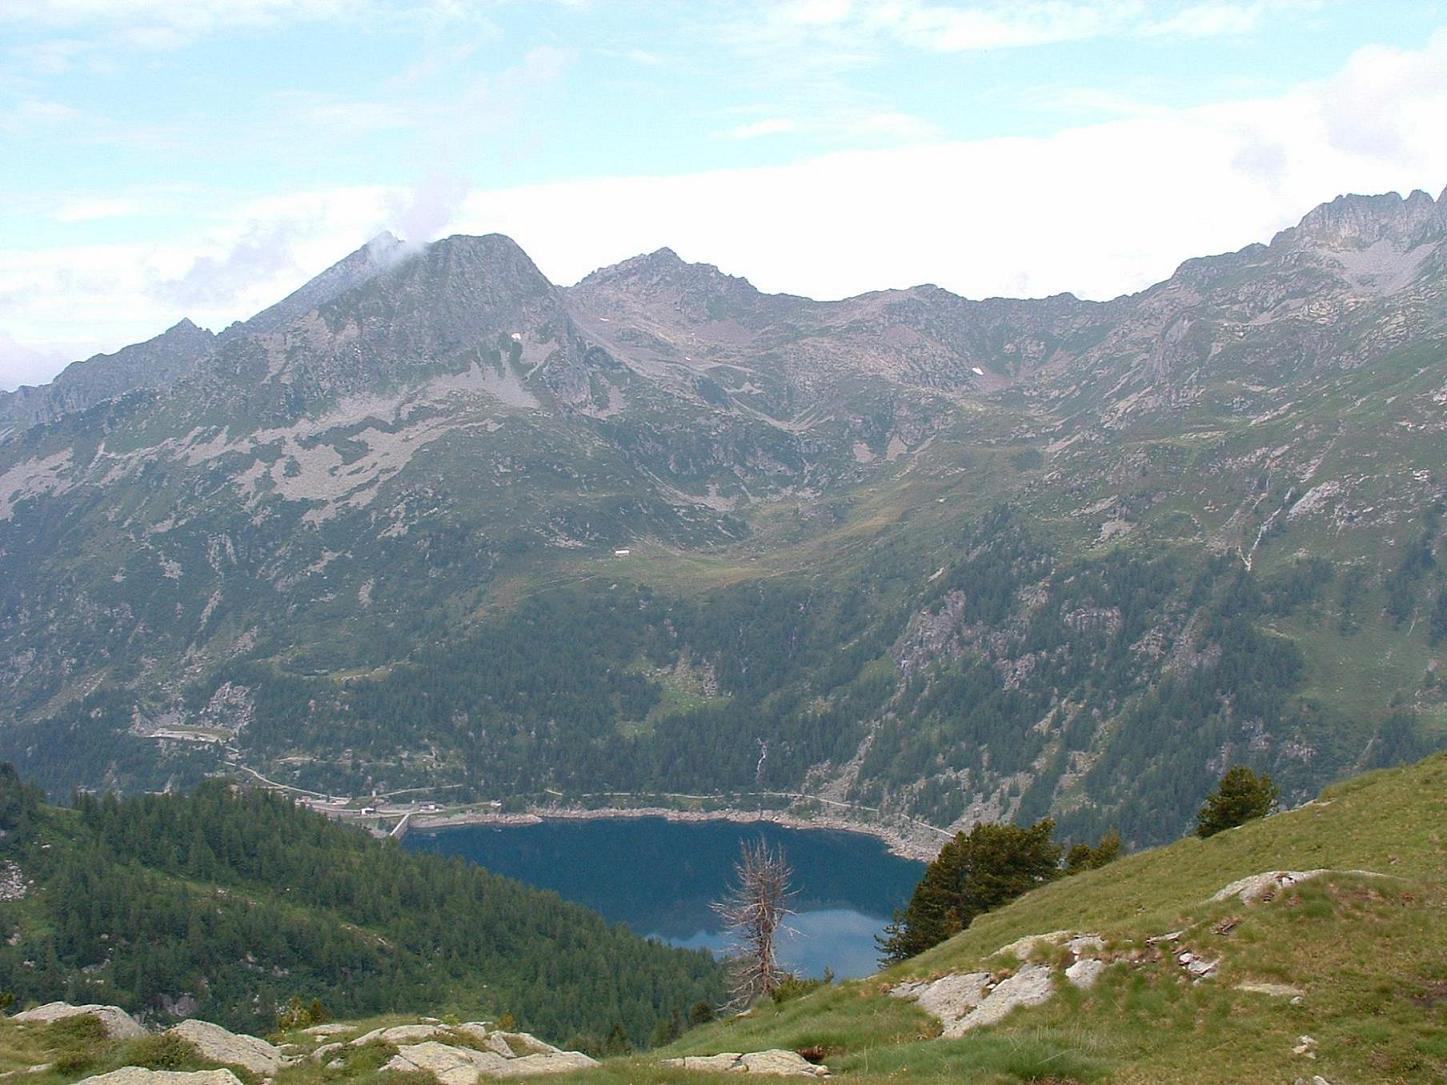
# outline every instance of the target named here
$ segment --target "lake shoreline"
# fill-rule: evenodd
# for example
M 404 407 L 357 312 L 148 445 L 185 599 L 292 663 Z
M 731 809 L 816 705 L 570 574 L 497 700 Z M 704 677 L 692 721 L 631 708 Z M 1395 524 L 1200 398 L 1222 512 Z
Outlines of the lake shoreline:
M 676 822 L 728 822 L 739 824 L 766 822 L 787 828 L 841 831 L 872 837 L 884 843 L 890 854 L 924 864 L 935 858 L 947 837 L 918 828 L 911 831 L 833 815 L 802 814 L 781 810 L 750 810 L 728 807 L 712 810 L 688 810 L 669 807 L 595 807 L 535 806 L 519 812 L 479 809 L 432 814 L 412 814 L 410 831 L 431 833 L 481 825 L 512 827 L 539 824 L 546 821 L 582 821 L 655 818 Z

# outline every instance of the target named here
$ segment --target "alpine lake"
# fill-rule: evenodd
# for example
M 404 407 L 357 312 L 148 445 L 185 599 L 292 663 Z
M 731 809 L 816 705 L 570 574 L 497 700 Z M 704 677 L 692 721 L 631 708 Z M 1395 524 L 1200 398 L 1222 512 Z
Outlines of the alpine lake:
M 555 892 L 631 929 L 681 947 L 706 948 L 720 955 L 727 951 L 729 939 L 711 905 L 728 893 L 742 842 L 761 839 L 782 848 L 793 871 L 791 909 L 779 946 L 780 963 L 801 976 L 818 977 L 828 968 L 840 979 L 868 975 L 878 970 L 875 937 L 907 899 L 924 870 L 923 864 L 894 855 L 875 837 L 838 830 L 785 828 L 768 822 L 676 821 L 658 817 L 562 819 L 521 826 L 476 825 L 412 834 L 404 841 L 408 850 L 463 857 L 497 873 Z

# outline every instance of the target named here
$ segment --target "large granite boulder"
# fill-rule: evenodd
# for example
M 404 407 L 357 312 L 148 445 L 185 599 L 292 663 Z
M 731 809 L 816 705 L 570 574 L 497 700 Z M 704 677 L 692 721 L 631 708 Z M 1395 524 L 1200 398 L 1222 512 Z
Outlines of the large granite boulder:
M 14 1020 L 27 1023 L 47 1024 L 51 1022 L 81 1015 L 91 1015 L 98 1019 L 111 1039 L 124 1040 L 139 1038 L 148 1034 L 146 1029 L 125 1011 L 113 1005 L 74 1005 L 63 1002 L 52 1002 L 14 1015 Z
M 476 1085 L 483 1078 L 495 1079 L 569 1072 L 597 1065 L 596 1061 L 582 1053 L 563 1051 L 526 1033 L 496 1030 L 484 1022 L 469 1022 L 455 1025 L 433 1024 L 400 1025 L 372 1031 L 351 1041 L 349 1047 L 379 1041 L 396 1045 L 399 1051 L 383 1068 L 395 1071 L 421 1070 L 430 1073 L 444 1085 Z
M 771 1076 L 801 1076 L 820 1077 L 829 1075 L 827 1067 L 813 1064 L 794 1051 L 783 1049 L 770 1049 L 748 1053 L 724 1053 L 708 1056 L 690 1056 L 663 1060 L 663 1064 L 690 1071 L 717 1073 L 721 1072 L 744 1073 Z
M 168 1030 L 169 1034 L 177 1036 L 193 1044 L 202 1057 L 210 1061 L 238 1066 L 264 1077 L 274 1076 L 288 1061 L 280 1049 L 266 1041 L 252 1036 L 234 1033 L 216 1024 L 195 1019 L 182 1022 Z
M 76 1085 L 243 1085 L 233 1072 L 226 1069 L 191 1071 L 159 1071 L 138 1067 L 124 1067 L 105 1074 L 85 1078 Z
M 423 1071 L 431 1074 L 443 1085 L 476 1085 L 482 1075 L 501 1076 L 510 1060 L 494 1052 L 448 1045 L 432 1040 L 425 1040 L 419 1043 L 401 1046 L 398 1053 L 382 1068 L 393 1071 Z
M 503 1077 L 519 1077 L 563 1073 L 590 1068 L 598 1065 L 597 1061 L 581 1052 L 556 1050 L 552 1052 L 538 1053 L 518 1057 L 507 1061 L 503 1070 L 490 1076 Z

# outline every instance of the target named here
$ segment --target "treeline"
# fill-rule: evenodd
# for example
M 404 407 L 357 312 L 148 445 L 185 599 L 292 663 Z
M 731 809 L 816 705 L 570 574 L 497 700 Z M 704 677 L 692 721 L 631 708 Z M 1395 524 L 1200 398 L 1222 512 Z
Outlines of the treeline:
M 269 1029 L 277 1008 L 294 997 L 318 1001 L 337 1017 L 391 1011 L 513 1015 L 521 1027 L 556 1040 L 601 1043 L 611 1032 L 641 1044 L 701 1002 L 718 1006 L 724 996 L 721 969 L 706 953 L 676 950 L 642 939 L 578 906 L 455 859 L 413 854 L 306 811 L 272 794 L 209 783 L 186 795 L 79 797 L 74 811 L 42 807 L 7 765 L 0 768 L 0 856 L 17 863 L 36 886 L 22 902 L 0 903 L 0 981 L 20 1002 L 56 999 L 109 1002 L 163 1016 L 189 995 L 196 1015 L 247 1030 Z

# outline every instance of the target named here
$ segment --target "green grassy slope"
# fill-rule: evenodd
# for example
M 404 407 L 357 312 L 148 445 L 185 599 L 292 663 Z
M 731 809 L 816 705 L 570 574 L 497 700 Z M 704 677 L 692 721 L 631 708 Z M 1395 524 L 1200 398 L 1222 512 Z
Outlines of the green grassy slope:
M 985 917 L 951 940 L 883 974 L 688 1033 L 668 1054 L 824 1045 L 833 1071 L 866 1080 L 1002 1082 L 1043 1079 L 1136 1082 L 1292 1081 L 1319 1073 L 1331 1082 L 1429 1082 L 1447 1075 L 1447 754 L 1405 768 L 1374 773 L 1329 788 L 1312 804 L 1202 840 L 1192 838 L 1123 859 L 1107 867 L 1048 885 Z M 926 1039 L 939 1027 L 913 1005 L 885 995 L 886 986 L 904 979 L 1017 966 L 995 951 L 1024 936 L 1064 930 L 1102 934 L 1113 962 L 1095 989 L 1083 993 L 1058 982 L 1053 1000 L 956 1040 Z M 1210 902 L 1211 895 L 1233 881 L 1268 869 L 1372 870 L 1387 877 L 1335 874 L 1304 883 L 1268 903 Z M 1223 962 L 1216 977 L 1194 985 L 1171 957 L 1152 950 L 1145 938 L 1183 930 L 1179 945 Z M 1236 989 L 1239 982 L 1290 984 L 1302 990 L 1301 1002 Z M 1314 1060 L 1291 1053 L 1303 1034 L 1316 1040 Z M 618 1079 L 642 1080 L 646 1064 L 638 1059 Z M 1060 951 L 1044 948 L 1035 955 L 1044 961 Z

